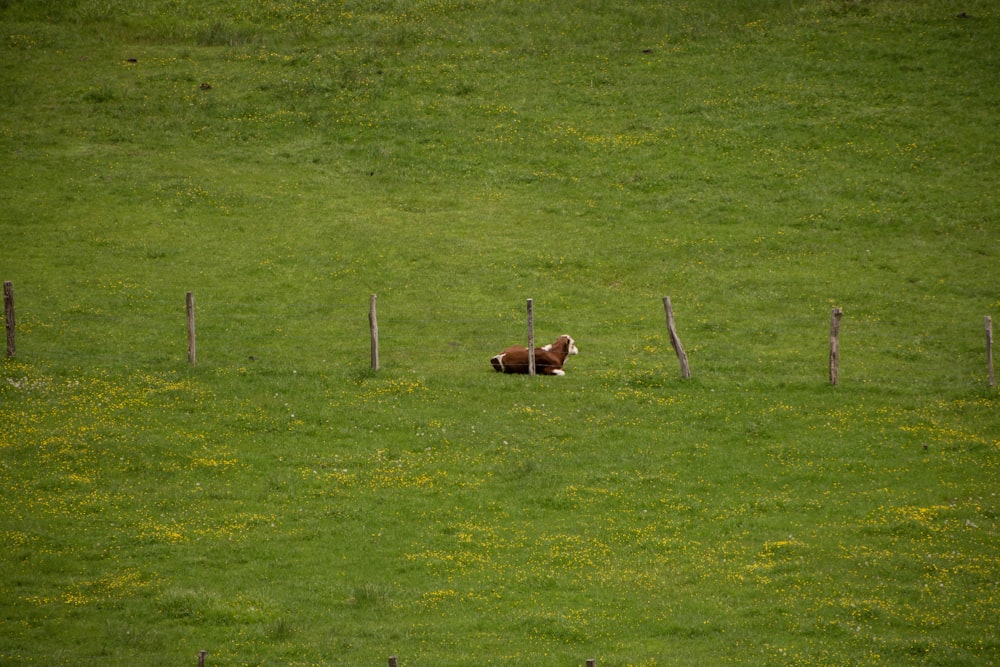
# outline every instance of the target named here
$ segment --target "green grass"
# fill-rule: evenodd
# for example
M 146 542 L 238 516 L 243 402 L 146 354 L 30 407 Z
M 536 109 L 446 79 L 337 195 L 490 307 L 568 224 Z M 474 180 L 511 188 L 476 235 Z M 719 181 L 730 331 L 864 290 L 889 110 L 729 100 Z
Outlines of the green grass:
M 204 648 L 210 665 L 312 664 L 472 665 L 718 665 L 997 664 L 999 396 L 986 382 L 983 316 L 998 317 L 998 10 L 988 1 L 801 0 L 762 2 L 427 2 L 0 0 L 0 278 L 16 284 L 18 356 L 0 362 L 0 664 L 193 664 Z M 491 372 L 488 357 L 525 337 L 525 298 L 533 298 L 539 340 L 571 332 L 581 348 L 562 378 L 505 377 Z M 661 298 L 669 294 L 694 375 L 684 382 L 667 336 Z M 841 384 L 826 381 L 830 310 L 843 307 Z M 196 293 L 199 364 L 187 365 L 183 294 Z M 377 293 L 383 371 L 369 371 L 367 305 Z

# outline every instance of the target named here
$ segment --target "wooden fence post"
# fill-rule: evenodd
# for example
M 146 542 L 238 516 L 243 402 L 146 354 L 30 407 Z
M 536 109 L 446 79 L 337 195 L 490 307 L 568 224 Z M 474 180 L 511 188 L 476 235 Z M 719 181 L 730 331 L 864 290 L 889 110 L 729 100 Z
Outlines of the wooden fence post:
M 390 656 L 388 660 L 388 663 L 389 667 L 397 667 L 397 656 Z
M 672 346 L 680 362 L 682 378 L 687 379 L 691 377 L 688 359 L 677 333 L 672 308 L 670 297 L 668 296 L 663 298 L 663 303 L 665 309 L 668 329 Z
M 829 375 L 831 385 L 837 386 L 839 379 L 839 362 L 840 358 L 839 345 L 839 337 L 840 323 L 843 312 L 841 308 L 835 307 L 832 311 L 831 321 L 830 342 Z
M 596 659 L 587 659 L 586 662 L 586 667 L 596 667 Z
M 992 320 L 990 316 L 985 316 L 985 328 L 987 355 L 988 379 L 990 388 L 996 386 L 995 380 L 992 347 L 993 342 L 992 327 Z
M 536 374 L 535 353 L 533 310 L 533 299 L 527 298 L 527 315 L 528 337 L 528 360 L 529 364 L 528 371 L 529 376 L 533 376 Z
M 373 293 L 370 298 L 369 320 L 370 326 L 371 348 L 371 368 L 374 372 L 380 370 L 378 329 L 376 305 L 377 296 Z
M 207 650 L 200 650 L 198 658 L 198 667 L 205 667 L 205 658 L 207 654 Z
M 5 319 L 6 325 L 6 354 L 8 358 L 13 358 L 16 352 L 15 339 L 15 331 L 16 327 L 15 316 L 13 283 L 10 280 L 3 283 Z
M 188 356 L 189 362 L 192 366 L 196 365 L 196 343 L 195 320 L 195 314 L 194 297 L 193 292 L 189 291 L 186 294 L 186 310 L 188 343 Z

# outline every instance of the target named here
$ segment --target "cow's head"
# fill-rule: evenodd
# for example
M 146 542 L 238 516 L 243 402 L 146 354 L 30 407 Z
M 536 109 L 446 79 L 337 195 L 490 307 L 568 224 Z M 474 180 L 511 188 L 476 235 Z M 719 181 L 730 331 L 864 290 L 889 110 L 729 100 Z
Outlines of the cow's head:
M 566 356 L 578 354 L 578 349 L 573 338 L 568 335 L 562 335 L 553 343 L 546 345 L 541 348 L 546 351 L 554 351 L 558 354 L 562 354 Z
M 567 355 L 575 355 L 579 353 L 578 349 L 573 338 L 568 335 L 564 335 L 560 337 L 560 340 L 565 339 L 567 344 Z

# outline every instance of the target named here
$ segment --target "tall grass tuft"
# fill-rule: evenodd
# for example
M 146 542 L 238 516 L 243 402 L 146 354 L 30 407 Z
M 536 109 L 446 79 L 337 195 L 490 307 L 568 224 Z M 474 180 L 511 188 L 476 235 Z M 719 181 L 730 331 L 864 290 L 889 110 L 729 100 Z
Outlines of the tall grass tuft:
M 241 26 L 218 20 L 198 29 L 194 40 L 198 46 L 211 47 L 241 47 L 258 44 L 262 41 L 258 32 L 249 26 Z

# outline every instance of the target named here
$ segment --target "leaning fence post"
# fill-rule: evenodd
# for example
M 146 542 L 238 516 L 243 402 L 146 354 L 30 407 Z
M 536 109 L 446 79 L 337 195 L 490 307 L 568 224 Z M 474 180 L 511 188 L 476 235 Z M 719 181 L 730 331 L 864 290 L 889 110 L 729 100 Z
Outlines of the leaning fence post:
M 832 311 L 831 321 L 830 342 L 829 375 L 831 385 L 837 386 L 839 379 L 839 362 L 840 358 L 839 347 L 839 337 L 840 323 L 843 312 L 841 308 L 835 307 Z
M 993 345 L 992 324 L 992 320 L 990 316 L 985 316 L 985 326 L 987 361 L 989 387 L 995 387 L 996 385 L 995 380 L 993 358 L 992 343 Z
M 534 327 L 533 316 L 533 300 L 528 297 L 527 302 L 528 349 L 528 360 L 529 366 L 528 368 L 529 376 L 534 376 L 536 372 L 535 357 Z
M 195 314 L 194 297 L 193 292 L 189 291 L 186 294 L 186 310 L 188 343 L 188 358 L 189 362 L 192 366 L 196 365 L 196 344 L 195 321 Z
M 16 325 L 15 320 L 14 293 L 13 284 L 10 280 L 3 283 L 4 299 L 4 304 L 6 328 L 6 354 L 8 358 L 13 358 L 16 352 L 15 339 L 15 333 Z
M 663 302 L 666 314 L 667 324 L 672 346 L 676 353 L 680 362 L 682 378 L 689 379 L 691 375 L 687 356 L 684 350 L 676 330 L 670 297 L 668 296 L 663 298 Z
M 371 348 L 371 370 L 376 371 L 380 370 L 379 351 L 378 328 L 376 306 L 376 295 L 372 294 L 370 298 L 369 320 L 370 326 Z

